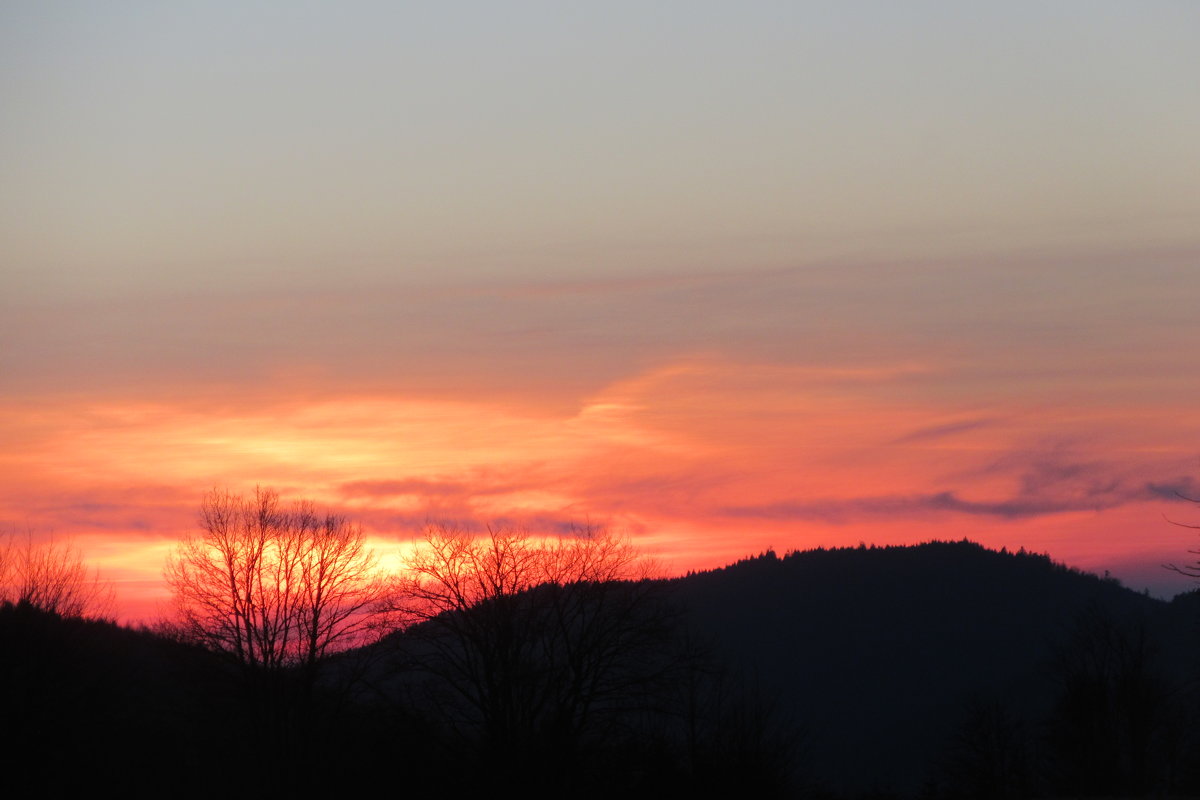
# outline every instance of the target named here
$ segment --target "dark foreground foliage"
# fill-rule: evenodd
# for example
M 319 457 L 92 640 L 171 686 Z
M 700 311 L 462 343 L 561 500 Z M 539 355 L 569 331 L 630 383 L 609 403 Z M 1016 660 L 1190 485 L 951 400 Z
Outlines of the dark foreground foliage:
M 636 796 L 975 797 L 1184 796 L 1200 792 L 1195 683 L 1200 637 L 1200 595 L 1163 603 L 1029 554 L 995 553 L 967 543 L 936 543 L 912 548 L 862 548 L 764 556 L 675 581 L 549 586 L 412 627 L 365 648 L 331 656 L 316 680 L 300 670 L 250 668 L 153 632 L 52 614 L 27 605 L 0 605 L 0 757 L 8 785 L 31 784 L 45 797 L 95 794 L 207 796 L 350 794 L 402 788 L 405 793 L 517 790 L 533 796 Z M 616 618 L 621 629 L 596 634 Z

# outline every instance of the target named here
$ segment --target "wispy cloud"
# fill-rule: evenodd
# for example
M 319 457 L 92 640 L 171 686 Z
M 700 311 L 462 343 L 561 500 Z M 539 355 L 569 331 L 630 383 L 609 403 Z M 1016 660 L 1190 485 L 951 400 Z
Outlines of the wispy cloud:
M 980 429 L 995 424 L 997 419 L 988 417 L 982 417 L 940 424 L 919 428 L 892 440 L 892 444 L 906 444 L 937 440 Z
M 1131 504 L 1160 500 L 1166 496 L 1167 487 L 1153 483 L 1127 485 L 1115 480 L 1102 486 L 1093 486 L 1081 492 L 1043 490 L 1024 492 L 998 499 L 966 499 L 959 491 L 943 491 L 925 494 L 907 494 L 786 501 L 748 506 L 731 506 L 720 509 L 720 513 L 733 517 L 770 520 L 817 520 L 834 524 L 891 518 L 926 519 L 934 515 L 946 513 L 1014 520 L 1077 512 L 1099 512 Z

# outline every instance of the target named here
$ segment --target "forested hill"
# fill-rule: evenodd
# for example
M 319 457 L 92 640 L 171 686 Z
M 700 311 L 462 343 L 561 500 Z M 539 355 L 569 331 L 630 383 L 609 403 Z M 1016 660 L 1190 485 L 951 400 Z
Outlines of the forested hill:
M 372 791 L 381 762 L 406 770 L 407 785 L 427 791 L 450 784 L 463 790 L 501 783 L 580 796 L 659 796 L 683 791 L 748 791 L 755 796 L 934 797 L 1180 796 L 1200 790 L 1200 728 L 1194 676 L 1200 673 L 1200 593 L 1162 602 L 1033 554 L 996 552 L 965 542 L 882 548 L 867 547 L 762 555 L 719 569 L 666 581 L 548 584 L 439 618 L 325 661 L 318 680 L 305 668 L 255 669 L 154 632 L 71 618 L 23 605 L 0 604 L 0 756 L 8 772 L 52 776 L 59 794 L 77 794 L 100 784 L 135 796 L 164 785 L 189 787 L 183 795 L 210 796 L 235 783 L 275 795 L 284 784 L 299 793 Z M 477 663 L 496 640 L 521 657 L 497 662 L 476 687 L 427 658 L 428 648 Z M 492 683 L 518 690 L 504 710 L 529 724 L 526 734 L 495 734 L 474 716 L 475 701 L 495 703 Z M 572 740 L 560 734 L 577 658 L 600 670 Z M 709 657 L 695 658 L 695 641 L 708 644 Z M 230 761 L 230 752 L 256 757 Z
M 1182 595 L 1170 604 L 1126 589 L 1116 582 L 1056 564 L 1044 555 L 992 551 L 965 540 L 900 547 L 861 547 L 762 555 L 674 581 L 677 595 L 690 612 L 693 625 L 707 633 L 725 658 L 740 664 L 774 695 L 777 710 L 791 715 L 807 735 L 807 772 L 834 791 L 863 792 L 877 786 L 919 791 L 955 772 L 955 742 L 983 709 L 1004 709 L 1009 727 L 1019 728 L 1032 760 L 1048 760 L 1048 739 L 1067 684 L 1081 680 L 1080 671 L 1111 672 L 1098 678 L 1118 680 L 1115 671 L 1143 669 L 1177 690 L 1198 660 L 1200 606 L 1195 595 Z M 1144 708 L 1147 718 L 1164 709 Z M 1147 694 L 1142 703 L 1160 702 Z

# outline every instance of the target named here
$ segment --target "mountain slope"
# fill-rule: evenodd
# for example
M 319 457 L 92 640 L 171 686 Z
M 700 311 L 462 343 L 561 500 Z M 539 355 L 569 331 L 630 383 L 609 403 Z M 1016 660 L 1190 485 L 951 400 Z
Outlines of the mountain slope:
M 1165 603 L 1130 591 L 1116 583 L 1054 564 L 1046 556 L 991 551 L 963 540 L 904 547 L 834 549 L 793 553 L 781 558 L 771 553 L 673 582 L 677 597 L 689 610 L 694 626 L 711 637 L 719 651 L 776 693 L 778 707 L 795 715 L 809 741 L 808 772 L 835 791 L 860 792 L 879 786 L 915 792 L 939 774 L 939 764 L 973 700 L 995 699 L 1026 721 L 1045 720 L 1053 709 L 1074 647 L 1098 625 L 1132 635 L 1141 629 L 1158 647 L 1156 669 L 1176 675 L 1195 662 L 1194 630 L 1187 615 Z

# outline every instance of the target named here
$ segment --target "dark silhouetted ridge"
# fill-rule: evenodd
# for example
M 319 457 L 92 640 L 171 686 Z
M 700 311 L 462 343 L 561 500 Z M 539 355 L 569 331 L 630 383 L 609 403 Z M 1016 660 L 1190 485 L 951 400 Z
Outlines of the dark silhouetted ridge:
M 1055 672 L 1062 651 L 1087 615 L 1100 615 L 1126 627 L 1143 626 L 1160 648 L 1163 663 L 1179 673 L 1194 655 L 1194 641 L 1179 630 L 1188 615 L 1169 604 L 1128 590 L 1116 582 L 1057 564 L 1043 554 L 990 550 L 966 540 L 902 546 L 819 549 L 778 555 L 770 551 L 716 570 L 692 574 L 674 582 L 679 599 L 689 608 L 694 625 L 708 634 L 725 656 L 758 676 L 805 724 L 811 744 L 809 759 L 813 774 L 830 789 L 852 793 L 890 786 L 914 794 L 937 781 L 939 755 L 974 698 L 997 698 L 1033 726 L 1052 712 L 1059 682 Z M 1200 597 L 1176 602 L 1200 608 Z

